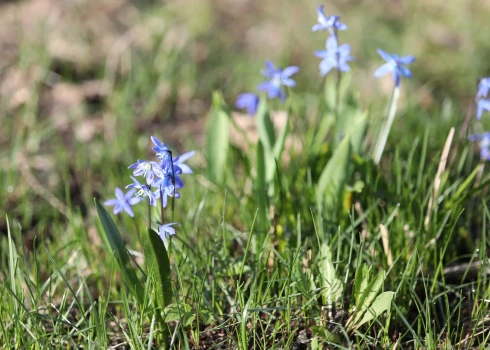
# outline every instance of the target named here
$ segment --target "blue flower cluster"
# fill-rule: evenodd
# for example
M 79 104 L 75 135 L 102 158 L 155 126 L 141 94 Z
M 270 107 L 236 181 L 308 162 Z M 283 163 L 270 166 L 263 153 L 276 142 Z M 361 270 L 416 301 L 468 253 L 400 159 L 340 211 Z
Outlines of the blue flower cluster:
M 286 95 L 281 86 L 294 87 L 297 83 L 292 79 L 290 77 L 299 71 L 299 67 L 293 66 L 287 67 L 283 69 L 281 68 L 276 68 L 274 64 L 270 61 L 266 61 L 266 69 L 261 71 L 261 72 L 268 80 L 262 83 L 257 86 L 257 91 L 266 91 L 269 98 L 272 99 L 279 98 L 283 103 L 286 99 Z M 256 93 L 247 92 L 239 95 L 236 99 L 235 106 L 240 109 L 246 109 L 248 114 L 252 115 L 256 113 L 259 103 L 259 97 Z
M 331 35 L 326 41 L 326 50 L 315 51 L 315 55 L 323 60 L 319 64 L 320 75 L 325 76 L 334 68 L 341 72 L 346 72 L 351 70 L 348 62 L 355 60 L 350 53 L 350 44 L 339 44 L 338 31 L 344 31 L 348 29 L 348 26 L 340 21 L 340 16 L 335 15 L 327 16 L 324 12 L 323 5 L 319 5 L 317 9 L 317 21 L 319 22 L 312 27 L 312 32 L 323 31 L 328 31 Z M 278 98 L 282 101 L 285 101 L 286 95 L 281 86 L 293 87 L 297 84 L 290 77 L 299 71 L 299 67 L 291 66 L 284 69 L 276 68 L 271 61 L 266 61 L 266 69 L 261 72 L 268 80 L 257 87 L 257 91 L 266 91 L 269 98 L 272 99 Z M 411 78 L 413 74 L 405 66 L 415 61 L 415 56 L 408 56 L 400 57 L 396 54 L 389 54 L 379 48 L 377 53 L 387 62 L 376 70 L 373 76 L 378 77 L 391 73 L 396 87 L 399 87 L 402 77 Z M 236 100 L 235 105 L 238 109 L 245 109 L 249 115 L 255 114 L 259 104 L 259 96 L 252 92 L 247 92 L 239 95 Z
M 490 77 L 481 78 L 478 85 L 478 89 L 475 101 L 477 106 L 476 119 L 480 120 L 484 111 L 490 111 L 490 98 L 489 94 L 490 90 Z M 485 132 L 483 133 L 470 135 L 468 139 L 473 142 L 479 142 L 480 154 L 481 160 L 485 160 L 490 161 L 490 132 Z
M 117 198 L 108 200 L 104 204 L 110 206 L 114 206 L 114 214 L 118 214 L 123 210 L 132 217 L 134 217 L 132 206 L 147 198 L 150 206 L 156 206 L 159 198 L 162 206 L 166 208 L 168 201 L 168 197 L 180 198 L 180 194 L 177 190 L 185 186 L 179 175 L 183 174 L 192 174 L 192 169 L 185 162 L 196 153 L 193 151 L 189 152 L 177 157 L 173 157 L 171 152 L 167 145 L 159 141 L 158 138 L 152 136 L 151 139 L 154 145 L 152 149 L 160 162 L 139 160 L 128 168 L 134 169 L 131 178 L 133 182 L 127 186 L 130 190 L 125 194 L 117 187 L 115 193 Z M 176 232 L 172 227 L 175 223 L 164 224 L 163 221 L 159 228 L 159 235 L 165 243 L 168 235 L 172 235 Z M 143 182 L 138 181 L 135 177 L 140 176 L 144 178 Z

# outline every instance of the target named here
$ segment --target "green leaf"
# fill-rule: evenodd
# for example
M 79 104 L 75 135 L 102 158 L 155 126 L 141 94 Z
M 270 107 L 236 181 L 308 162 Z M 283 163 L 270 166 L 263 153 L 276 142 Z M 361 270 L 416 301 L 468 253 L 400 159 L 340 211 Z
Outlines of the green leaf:
M 259 139 L 257 147 L 257 155 L 256 159 L 257 163 L 257 174 L 254 185 L 256 193 L 256 197 L 258 206 L 258 210 L 259 226 L 261 231 L 264 232 L 268 231 L 268 214 L 269 202 L 267 194 L 268 188 L 266 177 L 266 160 L 264 148 L 262 143 Z
M 106 236 L 101 235 L 102 240 L 106 242 L 106 246 L 109 251 L 114 254 L 116 261 L 125 281 L 133 295 L 137 298 L 138 302 L 142 304 L 144 301 L 144 289 L 141 282 L 137 277 L 135 272 L 131 265 L 129 257 L 123 240 L 117 228 L 109 214 L 101 204 L 95 199 L 94 199 L 99 218 L 102 224 Z
M 339 339 L 337 335 L 320 326 L 312 326 L 311 329 L 313 334 L 325 340 L 335 343 L 337 343 Z
M 384 280 L 385 276 L 385 273 L 382 269 L 378 274 L 367 286 L 362 293 L 362 295 L 356 305 L 356 310 L 353 315 L 347 326 L 352 329 L 358 327 L 358 323 L 362 317 L 368 309 L 372 305 L 383 285 Z
M 352 151 L 352 147 L 349 134 L 341 142 L 324 168 L 320 176 L 317 186 L 316 197 L 317 195 L 317 206 L 319 213 L 328 212 L 333 212 L 337 204 L 341 203 L 344 187 L 349 169 L 350 162 Z
M 356 329 L 357 328 L 370 321 L 378 317 L 383 313 L 390 310 L 392 301 L 394 297 L 395 293 L 393 292 L 383 292 L 376 298 L 372 305 L 368 308 L 363 317 L 356 325 Z
M 148 272 L 148 276 L 155 281 L 157 303 L 159 304 L 162 310 L 163 310 L 172 303 L 172 294 L 170 268 L 170 264 L 167 251 L 161 238 L 155 231 L 149 228 L 143 232 L 142 241 L 146 264 Z
M 289 109 L 286 113 L 286 120 L 284 128 L 281 130 L 273 147 L 273 155 L 277 162 L 280 162 L 284 148 L 286 138 L 289 132 L 289 130 L 290 110 Z
M 332 257 L 330 249 L 326 243 L 323 243 L 321 247 L 320 254 L 320 270 L 322 278 L 321 280 L 323 299 L 324 304 L 331 305 L 335 302 L 342 297 L 343 287 L 341 282 L 336 276 L 336 271 L 334 265 L 332 261 Z
M 264 175 L 265 184 L 267 187 L 267 193 L 271 198 L 274 193 L 274 177 L 276 168 L 274 151 L 275 139 L 274 127 L 270 115 L 266 99 L 262 99 L 259 104 L 259 108 L 256 114 L 257 129 L 259 134 L 259 140 L 262 145 L 261 155 L 264 159 L 263 163 L 264 167 Z M 282 152 L 281 146 L 278 146 L 277 152 Z
M 369 282 L 369 274 L 370 268 L 365 264 L 361 264 L 361 266 L 357 268 L 355 278 L 354 289 L 355 305 L 359 305 L 361 297 L 367 286 Z
M 179 321 L 181 323 L 185 326 L 189 326 L 195 319 L 196 315 L 191 306 L 187 304 L 182 303 L 178 304 L 174 303 L 169 305 L 165 309 L 165 322 Z
M 221 95 L 216 92 L 213 95 L 213 106 L 209 115 L 209 120 L 206 133 L 206 149 L 208 165 L 208 174 L 209 180 L 217 184 L 222 184 L 224 177 L 224 172 L 229 146 L 229 122 L 230 118 L 228 112 L 225 110 Z

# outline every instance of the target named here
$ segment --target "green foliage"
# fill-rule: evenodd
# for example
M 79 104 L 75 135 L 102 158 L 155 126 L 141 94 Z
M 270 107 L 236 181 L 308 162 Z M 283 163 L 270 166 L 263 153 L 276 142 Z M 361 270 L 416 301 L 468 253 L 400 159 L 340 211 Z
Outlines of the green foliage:
M 100 221 L 102 223 L 104 234 L 100 233 L 102 240 L 106 242 L 106 247 L 109 252 L 114 255 L 115 259 L 127 285 L 132 293 L 137 299 L 139 303 L 144 303 L 144 296 L 143 287 L 134 270 L 131 265 L 129 257 L 124 243 L 118 229 L 117 228 L 112 219 L 103 206 L 96 200 L 94 200 Z
M 229 116 L 227 112 L 221 95 L 217 91 L 213 95 L 213 106 L 208 117 L 209 118 L 206 135 L 206 153 L 208 164 L 208 176 L 211 181 L 217 184 L 223 184 L 229 145 Z

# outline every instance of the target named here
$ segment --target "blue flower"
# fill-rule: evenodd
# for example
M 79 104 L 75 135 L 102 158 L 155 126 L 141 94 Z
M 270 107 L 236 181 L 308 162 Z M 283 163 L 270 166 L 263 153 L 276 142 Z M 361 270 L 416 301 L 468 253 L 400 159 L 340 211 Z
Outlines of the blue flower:
M 476 116 L 477 120 L 480 120 L 483 112 L 484 110 L 486 111 L 490 111 L 490 99 L 479 99 L 477 103 L 477 111 Z
M 135 169 L 133 173 L 134 176 L 144 176 L 148 185 L 151 185 L 155 177 L 159 177 L 164 176 L 159 163 L 148 161 L 143 161 L 138 159 L 137 163 L 132 164 L 127 168 L 133 168 Z
M 157 158 L 162 159 L 166 157 L 168 157 L 170 150 L 167 145 L 159 141 L 157 137 L 151 136 L 151 139 L 155 146 L 152 148 L 156 153 Z
M 347 62 L 352 61 L 353 57 L 350 54 L 350 45 L 344 44 L 339 46 L 335 37 L 331 35 L 326 41 L 326 50 L 315 51 L 315 55 L 320 58 L 323 58 L 319 66 L 321 75 L 324 76 L 334 67 L 341 71 L 349 71 L 350 67 Z
M 136 204 L 140 202 L 141 198 L 134 196 L 136 189 L 130 189 L 125 195 L 120 188 L 116 187 L 115 192 L 116 198 L 105 201 L 103 205 L 110 206 L 114 206 L 113 214 L 118 215 L 123 209 L 127 214 L 134 218 L 134 213 L 131 206 Z
M 164 224 L 159 226 L 158 234 L 161 238 L 165 245 L 166 247 L 167 245 L 168 237 L 174 235 L 175 235 L 175 229 L 170 226 L 177 225 L 179 224 L 175 223 L 167 223 L 169 224 Z
M 331 16 L 325 16 L 323 9 L 323 5 L 319 5 L 317 11 L 318 19 L 318 23 L 312 27 L 312 31 L 315 32 L 321 30 L 329 30 L 334 36 L 336 30 L 346 30 L 349 28 L 344 24 L 339 21 L 340 17 L 335 15 Z
M 391 72 L 396 86 L 398 87 L 400 84 L 402 75 L 403 76 L 408 78 L 412 78 L 412 74 L 409 69 L 403 66 L 413 63 L 415 60 L 415 56 L 408 56 L 400 57 L 396 54 L 391 55 L 380 49 L 377 49 L 379 55 L 387 62 L 377 69 L 374 75 L 377 78 L 381 76 L 385 75 Z
M 191 168 L 186 164 L 184 162 L 188 160 L 190 158 L 195 154 L 195 151 L 192 151 L 185 153 L 177 157 L 173 158 L 173 163 L 174 167 L 179 167 L 182 171 L 183 174 L 192 174 L 193 172 Z
M 490 132 L 486 132 L 484 133 L 478 134 L 474 134 L 469 136 L 468 139 L 473 142 L 477 141 L 479 142 L 480 152 L 480 158 L 483 160 L 490 160 Z
M 163 175 L 165 176 L 157 178 L 151 185 L 160 189 L 155 192 L 156 198 L 160 198 L 160 193 L 162 196 L 162 202 L 164 207 L 166 207 L 168 202 L 168 196 L 178 198 L 180 198 L 180 193 L 175 189 L 182 188 L 184 185 L 182 181 L 179 176 L 182 172 L 182 168 L 175 166 L 173 170 L 173 177 L 170 169 L 164 169 Z
M 238 96 L 236 100 L 235 105 L 238 109 L 245 109 L 246 107 L 248 115 L 253 115 L 255 114 L 258 107 L 259 102 L 259 98 L 256 94 L 252 93 L 243 93 L 239 95 Z
M 139 181 L 134 178 L 134 177 L 130 176 L 133 181 L 133 183 L 129 185 L 126 186 L 126 188 L 133 188 L 139 191 L 135 194 L 139 197 L 143 199 L 148 197 L 150 205 L 155 205 L 156 207 L 156 195 L 150 190 L 150 186 L 141 184 Z
M 295 66 L 291 66 L 284 69 L 277 68 L 277 70 L 274 65 L 271 61 L 266 61 L 266 70 L 262 70 L 263 75 L 270 79 L 269 81 L 260 84 L 257 88 L 260 91 L 267 91 L 269 99 L 279 98 L 283 101 L 287 98 L 284 92 L 281 87 L 282 85 L 292 87 L 296 85 L 295 81 L 290 78 L 289 77 L 299 71 L 299 68 Z
M 490 77 L 486 77 L 488 78 L 482 78 L 479 83 L 477 96 L 476 97 L 477 99 L 482 98 L 486 98 L 488 95 L 490 88 Z

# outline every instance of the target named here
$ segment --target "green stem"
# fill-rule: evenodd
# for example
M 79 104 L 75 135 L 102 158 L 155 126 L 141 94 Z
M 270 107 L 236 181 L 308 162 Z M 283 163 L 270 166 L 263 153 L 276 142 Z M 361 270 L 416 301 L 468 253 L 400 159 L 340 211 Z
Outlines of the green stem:
M 374 156 L 374 164 L 378 165 L 384 150 L 387 140 L 389 134 L 394 120 L 397 109 L 398 99 L 399 99 L 400 87 L 396 86 L 393 91 L 393 92 L 390 104 L 387 118 L 382 128 L 378 139 L 375 147 Z

